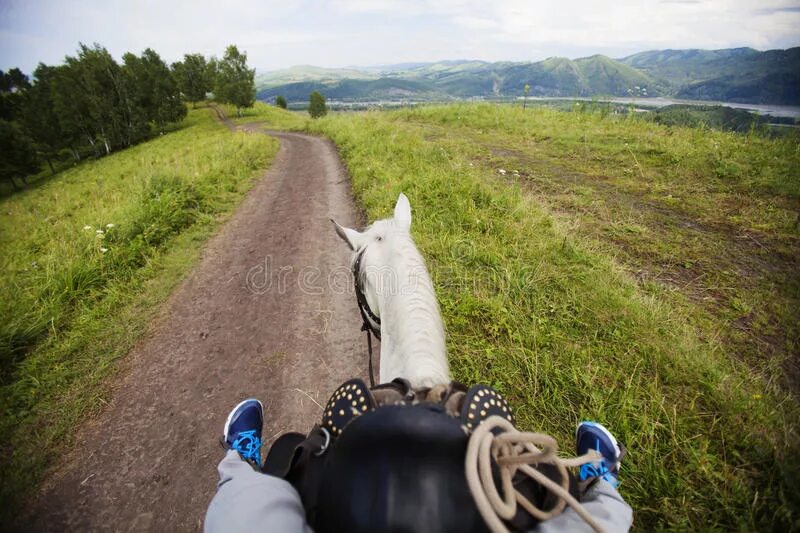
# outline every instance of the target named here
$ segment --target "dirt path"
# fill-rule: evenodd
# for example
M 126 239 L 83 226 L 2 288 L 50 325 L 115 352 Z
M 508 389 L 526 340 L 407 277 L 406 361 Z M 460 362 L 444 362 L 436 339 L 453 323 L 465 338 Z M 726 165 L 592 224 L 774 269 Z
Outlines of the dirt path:
M 186 531 L 199 529 L 217 481 L 216 465 L 223 453 L 218 441 L 227 412 L 238 401 L 251 395 L 263 400 L 266 413 L 264 438 L 268 443 L 285 430 L 308 431 L 334 387 L 352 376 L 366 377 L 366 357 L 358 312 L 349 284 L 348 251 L 335 234 L 328 217 L 351 226 L 361 223 L 351 198 L 349 182 L 332 144 L 319 138 L 291 133 L 270 133 L 279 139 L 282 146 L 273 164 L 218 235 L 209 242 L 191 276 L 177 289 L 149 335 L 127 358 L 127 371 L 105 413 L 82 428 L 74 452 L 46 483 L 28 518 L 36 530 L 131 530 Z

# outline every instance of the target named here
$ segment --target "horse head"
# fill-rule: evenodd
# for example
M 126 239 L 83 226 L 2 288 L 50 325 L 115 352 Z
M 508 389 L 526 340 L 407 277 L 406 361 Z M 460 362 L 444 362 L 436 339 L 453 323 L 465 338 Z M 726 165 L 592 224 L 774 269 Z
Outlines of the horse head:
M 344 227 L 333 221 L 338 235 L 346 242 L 353 252 L 352 265 L 357 267 L 357 282 L 366 302 L 368 320 L 380 330 L 381 345 L 380 366 L 380 382 L 387 382 L 398 377 L 408 379 L 415 386 L 428 386 L 450 381 L 444 337 L 444 330 L 434 290 L 423 260 L 411 237 L 411 208 L 408 198 L 401 193 L 395 206 L 393 218 L 376 221 L 362 231 Z

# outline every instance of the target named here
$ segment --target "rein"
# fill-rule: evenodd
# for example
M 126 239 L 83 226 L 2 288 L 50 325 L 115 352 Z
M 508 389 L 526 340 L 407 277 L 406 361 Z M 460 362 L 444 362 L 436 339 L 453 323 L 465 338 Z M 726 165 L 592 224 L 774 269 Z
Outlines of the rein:
M 364 247 L 358 254 L 353 267 L 353 272 L 355 292 L 359 309 L 363 322 L 361 330 L 367 332 L 369 377 L 371 387 L 375 386 L 373 363 L 372 334 L 380 341 L 381 339 L 380 329 L 381 323 L 381 319 L 371 309 L 367 301 L 366 296 L 359 282 L 360 276 L 360 265 L 367 247 Z

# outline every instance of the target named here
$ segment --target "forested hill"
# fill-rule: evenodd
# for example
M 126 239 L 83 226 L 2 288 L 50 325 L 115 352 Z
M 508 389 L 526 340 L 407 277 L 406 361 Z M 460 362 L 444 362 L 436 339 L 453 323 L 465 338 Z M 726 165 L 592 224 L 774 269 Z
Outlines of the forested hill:
M 522 96 L 527 84 L 531 96 L 664 96 L 749 103 L 800 105 L 800 48 L 762 52 L 748 48 L 720 50 L 663 50 L 643 52 L 619 59 L 598 55 L 574 60 L 556 57 L 537 62 L 507 62 L 455 61 L 344 69 L 328 69 L 306 66 L 265 73 L 257 77 L 258 99 L 270 100 L 281 94 L 290 101 L 307 101 L 310 91 L 317 90 L 333 99 L 354 101 L 376 99 L 445 100 L 451 98 Z
M 760 52 L 751 48 L 739 48 L 710 51 L 706 50 L 666 50 L 645 52 L 624 58 L 620 62 L 642 71 L 655 78 L 669 81 L 676 88 L 675 95 L 682 98 L 729 101 L 747 103 L 800 104 L 800 46 L 791 49 Z
M 61 65 L 39 64 L 30 77 L 17 68 L 0 71 L 0 153 L 4 157 L 0 163 L 0 185 L 3 194 L 20 188 L 18 179 L 27 187 L 29 176 L 37 175 L 46 161 L 52 174 L 67 161 L 75 163 L 86 157 L 100 157 L 141 142 L 180 122 L 187 114 L 186 102 L 201 102 L 212 89 L 216 102 L 233 104 L 239 114 L 241 107 L 251 107 L 255 100 L 254 69 L 247 68 L 247 53 L 241 53 L 235 45 L 228 46 L 223 57 L 207 59 L 200 54 L 185 54 L 183 60 L 168 66 L 154 50 L 148 48 L 139 56 L 129 52 L 123 55 L 121 64 L 101 45 L 88 46 L 80 44 L 77 56 L 67 56 Z M 6 339 L 0 331 L 0 364 Z

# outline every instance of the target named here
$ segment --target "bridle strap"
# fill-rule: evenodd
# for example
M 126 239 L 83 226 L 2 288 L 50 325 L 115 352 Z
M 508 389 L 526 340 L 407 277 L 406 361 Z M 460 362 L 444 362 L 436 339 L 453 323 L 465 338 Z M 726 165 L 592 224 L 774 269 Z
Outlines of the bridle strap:
M 370 387 L 374 387 L 375 383 L 373 365 L 372 343 L 372 339 L 371 330 L 368 325 L 364 323 L 361 329 L 367 333 L 368 353 L 368 365 L 369 371 Z
M 371 309 L 367 301 L 366 296 L 360 284 L 360 267 L 363 256 L 366 250 L 365 246 L 359 253 L 353 267 L 354 286 L 360 312 L 365 325 L 369 327 L 372 332 L 379 340 L 381 339 L 380 330 L 381 322 L 380 317 L 375 314 Z
M 372 335 L 381 340 L 380 328 L 381 322 L 380 318 L 370 308 L 362 288 L 359 282 L 361 261 L 365 252 L 366 248 L 365 246 L 358 254 L 353 267 L 354 286 L 359 309 L 363 322 L 361 330 L 367 332 L 368 354 L 368 361 L 370 384 L 371 387 L 375 386 L 373 364 Z

